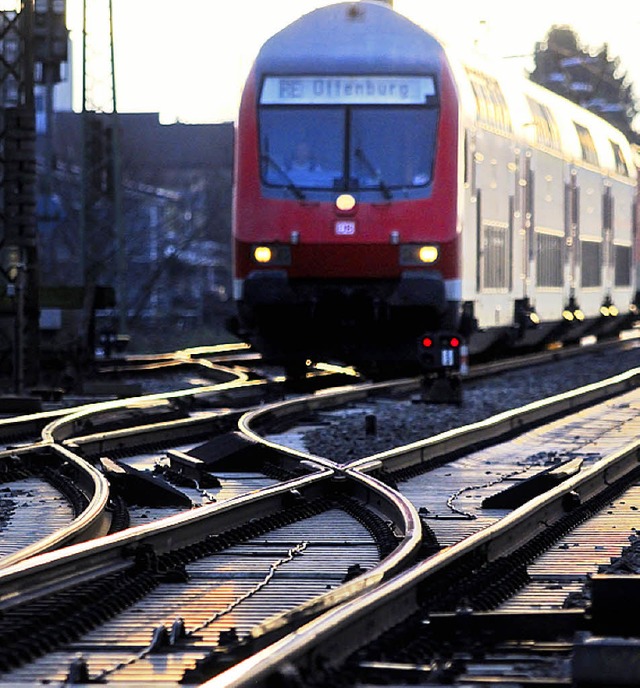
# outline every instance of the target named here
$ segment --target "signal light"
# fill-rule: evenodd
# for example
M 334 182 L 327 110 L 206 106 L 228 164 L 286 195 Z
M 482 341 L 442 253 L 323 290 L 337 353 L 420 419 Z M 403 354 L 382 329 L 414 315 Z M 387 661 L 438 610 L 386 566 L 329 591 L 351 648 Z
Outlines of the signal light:
M 462 372 L 464 366 L 465 374 L 468 367 L 468 351 L 461 336 L 457 333 L 449 331 L 423 333 L 416 341 L 418 362 L 424 371 L 430 373 L 438 373 L 457 374 Z
M 457 336 L 446 337 L 446 336 L 441 338 L 441 346 L 453 348 L 459 348 L 461 345 L 461 341 Z M 432 337 L 428 336 L 424 336 L 421 341 L 422 348 L 429 348 L 433 347 L 435 342 Z

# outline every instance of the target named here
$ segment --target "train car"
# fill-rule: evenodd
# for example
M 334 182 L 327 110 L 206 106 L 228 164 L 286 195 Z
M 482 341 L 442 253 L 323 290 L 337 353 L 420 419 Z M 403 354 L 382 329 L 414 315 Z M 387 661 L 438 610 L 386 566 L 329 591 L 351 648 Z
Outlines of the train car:
M 456 373 L 463 342 L 474 355 L 498 346 L 530 347 L 616 330 L 635 312 L 634 213 L 637 174 L 629 143 L 620 132 L 592 114 L 525 79 L 500 72 L 475 58 L 469 61 L 455 56 L 435 37 L 382 2 L 365 0 L 328 5 L 306 14 L 267 41 L 258 54 L 244 88 L 237 125 L 233 216 L 234 282 L 238 332 L 268 359 L 294 370 L 309 360 L 339 359 L 368 369 L 400 369 L 421 362 L 423 369 Z

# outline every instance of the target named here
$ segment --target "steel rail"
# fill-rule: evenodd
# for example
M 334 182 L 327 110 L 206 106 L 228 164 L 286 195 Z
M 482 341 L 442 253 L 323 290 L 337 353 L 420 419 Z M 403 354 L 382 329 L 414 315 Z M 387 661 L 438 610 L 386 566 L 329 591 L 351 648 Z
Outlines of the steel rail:
M 225 383 L 172 392 L 160 393 L 94 403 L 78 408 L 54 420 L 43 428 L 42 433 L 43 440 L 49 442 L 63 442 L 76 435 L 85 433 L 86 427 L 91 418 L 97 418 L 102 415 L 127 409 L 145 411 L 159 410 L 173 403 L 179 404 L 188 402 L 213 404 L 217 396 L 238 388 L 255 387 L 264 387 L 267 383 L 261 380 L 249 380 L 245 378 Z
M 211 353 L 223 354 L 231 352 L 229 346 L 193 348 L 159 357 L 168 363 L 197 363 L 214 372 L 217 377 L 234 378 L 221 383 L 171 392 L 85 404 L 72 409 L 62 409 L 6 419 L 0 422 L 0 436 L 15 437 L 28 433 L 32 435 L 40 434 L 40 440 L 18 449 L 11 449 L 9 455 L 34 455 L 39 451 L 55 453 L 73 466 L 78 484 L 84 488 L 89 505 L 83 513 L 57 532 L 3 558 L 0 567 L 5 568 L 25 559 L 107 532 L 108 526 L 105 513 L 109 498 L 109 487 L 105 477 L 82 459 L 82 454 L 130 447 L 143 442 L 163 442 L 178 437 L 187 437 L 195 431 L 201 431 L 221 417 L 222 413 L 200 413 L 195 417 L 188 417 L 170 422 L 159 422 L 153 417 L 175 408 L 186 412 L 198 409 L 188 407 L 212 406 L 226 394 L 250 387 L 261 388 L 270 383 L 265 380 L 250 380 L 247 373 L 238 369 L 231 371 L 201 357 Z M 120 430 L 87 434 L 87 430 L 103 421 L 113 420 L 112 416 L 127 417 L 131 427 Z M 145 421 L 145 414 L 153 420 Z M 334 372 L 328 369 L 324 373 Z
M 279 618 L 273 619 L 253 635 L 254 641 L 302 624 L 340 603 L 354 598 L 379 584 L 409 562 L 404 562 L 410 542 L 414 553 L 419 544 L 419 522 L 412 511 L 394 491 L 367 476 L 338 475 L 328 468 L 317 466 L 316 473 L 217 504 L 206 506 L 98 539 L 39 556 L 0 572 L 0 611 L 5 612 L 22 603 L 63 590 L 94 577 L 123 570 L 134 565 L 138 551 L 160 555 L 229 529 L 237 525 L 275 513 L 290 503 L 322 495 L 346 494 L 364 503 L 372 510 L 387 517 L 396 515 L 414 526 L 414 532 L 404 534 L 404 546 L 393 552 L 377 566 L 330 592 L 319 595 Z M 400 523 L 394 523 L 394 528 L 401 540 Z
M 640 384 L 640 369 L 633 369 L 614 377 L 498 414 L 482 421 L 450 430 L 435 436 L 373 455 L 354 460 L 343 466 L 363 472 L 370 472 L 383 467 L 390 471 L 417 465 L 454 452 L 474 443 L 493 442 L 509 433 L 520 432 L 529 427 L 632 389 Z M 417 388 L 417 380 L 407 379 L 399 381 L 383 383 L 368 383 L 323 391 L 312 395 L 270 404 L 248 412 L 240 418 L 238 425 L 240 431 L 249 439 L 302 460 L 311 458 L 321 464 L 333 467 L 338 465 L 329 459 L 304 452 L 265 438 L 261 433 L 276 427 L 289 425 L 318 411 L 337 407 L 387 392 L 407 392 Z
M 420 544 L 420 524 L 414 509 L 392 490 L 369 476 L 338 473 L 326 467 L 316 466 L 317 472 L 223 502 L 209 505 L 110 535 L 35 557 L 0 571 L 0 613 L 8 612 L 20 604 L 68 589 L 74 585 L 100 576 L 122 571 L 135 565 L 137 553 L 161 555 L 199 541 L 237 526 L 279 512 L 289 504 L 325 495 L 347 495 L 359 501 L 384 518 L 403 520 L 392 524 L 400 546 L 374 567 L 342 585 L 256 627 L 252 637 L 252 643 L 271 642 L 272 638 L 304 623 L 337 605 L 353 599 L 380 584 L 411 563 L 410 554 L 415 555 Z M 412 532 L 400 533 L 403 523 L 411 524 Z
M 200 688 L 261 688 L 292 667 L 312 671 L 314 666 L 338 667 L 343 660 L 359 648 L 379 637 L 382 633 L 419 611 L 421 592 L 428 586 L 431 579 L 465 557 L 479 554 L 487 564 L 517 550 L 523 543 L 556 523 L 579 503 L 585 503 L 617 481 L 624 479 L 637 470 L 640 464 L 640 438 L 572 478 L 521 506 L 499 521 L 423 561 L 374 589 L 365 592 L 353 601 L 338 606 L 203 684 Z
M 383 465 L 394 470 L 426 459 L 425 447 L 438 447 L 438 437 L 411 446 L 409 459 L 399 449 L 339 466 L 330 460 L 267 442 L 273 448 L 309 465 L 321 467 L 339 480 L 346 479 L 367 493 L 367 501 L 376 509 L 396 520 L 399 537 L 399 548 L 378 567 L 350 589 L 346 587 L 321 601 L 312 603 L 300 614 L 293 614 L 257 631 L 266 638 L 278 633 L 295 617 L 297 623 L 375 587 L 395 574 L 415 556 L 421 535 L 420 521 L 412 504 L 368 474 Z M 127 405 L 154 408 L 165 406 L 172 399 L 201 399 L 240 384 L 236 381 L 215 386 L 88 405 L 50 423 L 42 432 L 43 441 L 40 446 L 49 446 L 79 461 L 72 450 L 84 443 L 105 442 L 108 438 L 118 441 L 127 433 L 102 433 L 86 438 L 77 438 L 78 445 L 74 448 L 73 437 L 92 414 L 110 413 Z M 336 406 L 347 401 L 356 401 L 373 394 L 394 390 L 407 392 L 419 386 L 419 380 L 405 380 L 398 383 L 371 383 L 315 393 L 304 398 L 271 405 L 245 414 L 239 421 L 239 429 L 250 438 L 261 440 L 256 429 L 273 422 L 283 423 L 317 410 Z M 579 401 L 577 392 L 561 395 L 551 403 L 538 402 L 527 407 L 526 423 L 539 422 L 550 414 L 558 413 L 612 394 L 598 389 L 602 383 L 583 388 L 585 396 Z M 486 433 L 486 440 L 516 429 L 523 429 L 522 411 L 512 411 L 490 428 L 486 421 L 476 439 Z M 461 431 L 451 431 L 439 437 L 439 442 L 453 438 L 458 445 L 440 446 L 439 451 L 452 451 L 451 446 L 462 446 L 470 437 L 468 428 Z M 637 385 L 638 371 L 618 376 L 617 386 L 622 390 Z M 8 593 L 0 593 L 0 600 L 10 600 L 19 593 L 15 589 Z M 39 590 L 48 577 L 40 575 L 34 589 Z M 91 550 L 91 545 L 73 545 L 70 557 L 78 548 Z M 237 499 L 211 508 L 226 510 Z M 28 577 L 18 585 L 29 589 Z M 56 561 L 55 553 L 43 556 Z M 194 419 L 184 419 L 185 428 Z M 162 423 L 149 426 L 155 431 Z M 88 516 L 81 525 L 87 528 Z M 135 529 L 134 539 L 139 536 L 139 530 Z M 245 384 L 262 384 L 245 380 Z M 23 571 L 31 567 L 25 563 Z M 77 562 L 70 566 L 76 570 Z M 152 526 L 140 526 L 143 530 Z M 99 499 L 104 504 L 104 495 Z
M 82 455 L 134 446 L 147 442 L 164 442 L 179 437 L 184 438 L 213 424 L 222 417 L 223 412 L 200 412 L 194 417 L 188 417 L 168 422 L 159 422 L 153 417 L 175 408 L 186 413 L 202 407 L 213 406 L 229 393 L 250 388 L 263 388 L 271 383 L 265 380 L 250 380 L 247 372 L 236 370 L 231 381 L 196 388 L 86 404 L 75 408 L 8 419 L 0 423 L 0 435 L 5 428 L 8 436 L 15 436 L 27 428 L 34 434 L 39 431 L 41 440 L 20 449 L 20 454 L 27 455 L 38 450 L 49 450 L 65 457 L 74 465 L 79 476 L 83 466 L 96 484 L 86 494 L 89 505 L 85 513 L 57 532 L 2 559 L 2 567 L 10 566 L 17 562 L 97 534 L 104 534 L 105 512 L 109 497 L 108 485 L 104 476 L 83 460 Z M 128 413 L 130 427 L 116 431 L 87 433 L 90 428 L 113 416 L 126 417 Z M 212 350 L 208 346 L 179 352 L 185 362 L 197 355 L 203 355 Z M 213 369 L 219 376 L 222 369 L 228 377 L 229 371 L 203 359 L 207 367 Z M 79 477 L 77 481 L 82 485 L 92 482 Z M 217 347 L 216 351 L 223 352 L 227 347 Z M 89 526 L 92 519 L 97 521 L 94 527 Z M 152 420 L 144 420 L 147 414 Z
M 341 466 L 330 460 L 265 439 L 258 430 L 273 429 L 273 425 L 293 422 L 318 410 L 365 399 L 373 395 L 397 389 L 397 383 L 368 384 L 328 391 L 266 406 L 246 413 L 238 423 L 241 432 L 251 439 L 301 462 L 315 462 L 358 480 L 382 468 L 393 470 L 427 462 L 473 444 L 495 442 L 507 435 L 596 402 L 624 392 L 640 383 L 640 369 L 606 381 L 590 385 L 498 415 L 484 421 L 444 433 L 440 435 L 376 455 L 357 460 Z M 422 526 L 415 506 L 397 493 L 401 507 L 405 511 L 405 538 L 390 560 L 381 576 L 385 579 L 404 568 L 416 557 L 422 536 Z M 251 640 L 253 648 L 261 648 L 282 634 L 288 625 L 295 629 L 296 612 L 288 612 L 254 629 Z M 320 603 L 314 603 L 317 609 L 349 600 L 351 591 L 337 590 Z M 376 580 L 362 581 L 361 592 L 371 589 L 381 579 L 378 575 Z M 414 381 L 406 380 L 399 384 L 400 389 L 413 389 Z M 377 490 L 395 492 L 382 483 L 378 483 Z
M 415 507 L 398 493 L 370 476 L 342 470 L 337 466 L 334 481 L 353 481 L 355 494 L 366 503 L 367 507 L 387 518 L 389 523 L 394 523 L 397 531 L 401 522 L 403 532 L 397 532 L 398 547 L 375 568 L 359 576 L 349 583 L 343 585 L 290 611 L 279 614 L 256 626 L 252 631 L 247 641 L 253 652 L 268 646 L 286 634 L 290 633 L 307 621 L 339 605 L 350 601 L 381 584 L 409 566 L 417 559 L 422 542 L 422 528 L 420 519 Z
M 530 365 L 535 365 L 595 351 L 607 350 L 612 347 L 635 345 L 632 335 L 640 336 L 634 332 L 615 342 L 599 342 L 590 346 L 565 348 L 553 351 L 528 355 L 502 361 L 473 365 L 466 379 L 472 380 Z M 91 401 L 72 408 L 64 408 L 0 419 L 0 439 L 39 434 L 42 429 L 57 419 L 63 419 L 72 413 L 91 408 L 97 403 L 108 403 Z M 134 365 L 138 362 L 144 364 L 159 361 L 181 362 L 196 357 L 231 354 L 235 351 L 245 354 L 251 350 L 247 344 L 225 344 L 208 347 L 196 347 L 170 353 L 126 356 L 122 359 L 126 365 L 127 360 Z M 206 395 L 211 387 L 207 386 L 202 390 L 195 388 L 173 393 L 146 396 L 166 397 L 172 394 L 178 396 L 188 396 L 195 393 Z M 420 380 L 417 378 L 406 381 L 405 388 L 407 392 L 418 390 L 420 386 Z M 319 364 L 315 367 L 320 371 L 335 372 L 335 367 Z M 246 380 L 247 374 L 236 369 L 232 373 Z M 203 357 L 201 365 L 210 366 L 215 364 Z M 121 399 L 112 402 L 118 404 L 130 401 Z M 222 365 L 221 370 L 228 372 Z
M 38 554 L 72 544 L 81 540 L 105 534 L 108 530 L 110 520 L 106 516 L 106 509 L 109 498 L 109 484 L 104 475 L 92 466 L 62 446 L 46 443 L 41 443 L 24 448 L 18 448 L 0 452 L 0 456 L 37 456 L 40 451 L 48 451 L 59 457 L 60 461 L 70 466 L 75 483 L 83 492 L 89 502 L 87 508 L 65 527 L 15 552 L 0 559 L 0 568 L 4 569 Z
M 213 431 L 215 424 L 224 423 L 231 424 L 239 418 L 243 411 L 206 411 L 194 416 L 171 420 L 148 423 L 120 429 L 73 436 L 68 439 L 62 440 L 61 444 L 83 458 L 107 455 L 115 451 L 130 450 L 140 446 L 152 444 L 157 445 L 189 439 L 201 434 Z
M 158 555 L 169 550 L 179 541 L 182 546 L 242 521 L 259 517 L 282 506 L 284 499 L 308 493 L 313 485 L 330 482 L 331 494 L 350 494 L 389 523 L 398 541 L 398 547 L 377 566 L 338 588 L 320 596 L 259 628 L 253 637 L 270 637 L 303 623 L 317 615 L 376 586 L 414 561 L 421 542 L 420 519 L 413 505 L 399 494 L 371 476 L 342 471 L 335 464 L 309 454 L 292 457 L 307 470 L 315 470 L 314 474 L 292 480 L 258 492 L 163 519 L 159 524 L 148 524 L 103 537 L 92 543 L 78 544 L 60 551 L 35 557 L 0 574 L 0 609 L 31 599 L 103 572 L 110 572 L 132 565 L 132 552 L 136 546 L 151 546 Z M 130 433 L 140 433 L 140 428 L 122 430 L 77 437 L 68 429 L 77 428 L 95 409 L 84 409 L 61 427 L 57 423 L 46 432 L 44 437 L 60 440 L 68 434 L 63 446 L 82 453 L 93 447 L 121 446 L 123 441 L 132 441 Z M 198 418 L 153 424 L 142 431 L 154 434 L 165 432 L 175 433 L 176 423 L 182 432 L 192 432 L 194 426 L 209 423 L 214 414 L 207 413 Z M 320 393 L 307 399 L 303 404 L 309 404 L 314 399 L 328 399 L 332 396 Z M 100 405 L 100 411 L 108 412 L 117 406 L 112 403 Z M 361 396 L 357 389 L 349 389 L 348 396 Z
M 116 413 L 133 412 L 137 422 L 144 422 L 144 412 L 154 412 L 170 408 L 172 403 L 183 404 L 197 400 L 211 400 L 212 395 L 229 391 L 241 385 L 260 385 L 261 381 L 248 381 L 246 374 L 236 374 L 232 382 L 163 394 L 146 395 L 130 399 L 120 399 L 84 405 L 71 410 L 59 411 L 49 414 L 36 414 L 36 418 L 24 417 L 8 420 L 5 425 L 14 429 L 32 423 L 31 427 L 40 428 L 41 440 L 26 446 L 13 448 L 0 452 L 0 456 L 35 457 L 36 462 L 39 453 L 56 455 L 71 468 L 75 482 L 85 495 L 88 502 L 87 508 L 67 525 L 54 533 L 0 559 L 0 568 L 7 569 L 18 563 L 44 553 L 104 534 L 108 531 L 110 519 L 106 513 L 110 492 L 107 478 L 79 455 L 80 444 L 74 445 L 70 439 L 101 417 Z M 156 440 L 161 433 L 165 436 L 177 430 L 168 431 L 162 424 L 156 423 L 147 429 L 147 436 L 154 435 Z M 184 424 L 192 432 L 194 426 L 206 422 L 207 418 L 187 419 Z M 92 441 L 105 442 L 105 438 L 94 437 Z M 45 420 L 49 422 L 40 427 Z
M 55 441 L 54 430 L 65 426 L 65 419 L 76 414 L 82 414 L 86 415 L 108 409 L 113 409 L 131 402 L 132 398 L 101 401 L 90 401 L 71 408 L 63 408 L 0 419 L 0 439 L 24 436 L 36 436 L 43 432 L 42 438 L 46 441 Z M 134 398 L 142 403 L 146 400 L 193 398 L 206 400 L 208 396 L 218 391 L 222 392 L 231 390 L 246 384 L 259 385 L 263 381 L 256 380 L 250 381 L 247 373 L 240 370 L 231 371 L 227 368 L 206 362 L 207 369 L 213 369 L 216 375 L 225 379 L 217 384 L 158 394 L 140 395 Z M 175 360 L 175 354 L 165 354 L 170 357 Z M 187 356 L 185 352 L 185 361 Z
M 636 368 L 608 379 L 580 387 L 558 395 L 530 403 L 524 406 L 500 413 L 479 422 L 446 431 L 435 436 L 350 462 L 349 467 L 355 470 L 369 472 L 384 467 L 388 472 L 427 463 L 439 457 L 451 454 L 472 444 L 481 444 L 495 441 L 510 434 L 523 431 L 536 425 L 623 393 L 640 385 L 640 368 Z
M 247 353 L 251 349 L 250 345 L 243 343 L 229 343 L 207 346 L 189 347 L 175 351 L 169 352 L 146 354 L 125 354 L 120 357 L 108 358 L 104 359 L 104 363 L 117 363 L 125 366 L 130 365 L 144 365 L 156 363 L 177 361 L 182 362 L 196 358 L 206 360 L 205 357 L 210 357 L 227 356 L 235 354 L 242 354 Z
M 577 499 L 582 502 L 637 467 L 640 454 L 640 439 L 614 455 L 519 508 L 493 525 L 467 538 L 377 587 L 366 590 L 354 601 L 348 601 L 326 612 L 308 625 L 280 638 L 204 685 L 211 688 L 250 686 L 256 688 L 272 678 L 275 671 L 302 660 L 308 668 L 315 662 L 337 662 L 354 649 L 353 637 L 373 640 L 384 630 L 405 619 L 418 608 L 418 586 L 460 558 L 473 552 L 482 552 L 487 562 L 508 554 L 522 544 L 523 538 L 533 537 L 563 516 Z M 393 470 L 422 464 L 473 444 L 495 442 L 500 438 L 624 392 L 640 385 L 640 368 L 623 374 L 498 415 L 487 420 L 379 454 L 353 461 L 340 468 L 351 475 L 371 473 L 382 468 Z M 256 439 L 260 437 L 251 426 L 261 426 L 268 419 L 296 418 L 297 414 L 291 401 L 283 413 L 275 406 L 248 414 L 241 420 L 240 429 Z M 320 402 L 315 399 L 297 400 L 302 406 L 301 415 L 336 402 L 341 394 L 333 392 Z M 299 455 L 304 453 L 269 442 L 271 446 Z M 269 635 L 269 628 L 255 630 L 255 635 Z M 344 398 L 353 399 L 352 391 L 346 391 Z M 565 497 L 571 493 L 570 503 Z
M 322 390 L 313 394 L 281 402 L 276 402 L 248 412 L 240 418 L 238 425 L 240 430 L 248 439 L 299 458 L 305 460 L 311 457 L 324 465 L 335 467 L 339 465 L 329 459 L 306 453 L 267 439 L 260 433 L 266 428 L 270 430 L 285 424 L 291 425 L 295 421 L 320 410 L 335 408 L 345 404 L 366 399 L 371 396 L 387 392 L 408 393 L 419 388 L 420 383 L 418 379 L 406 379 L 391 382 L 371 383 L 345 386 L 337 389 Z
M 42 554 L 0 570 L 0 611 L 45 594 L 49 594 L 99 575 L 123 570 L 133 565 L 138 547 L 150 547 L 155 554 L 160 555 L 201 540 L 254 518 L 258 518 L 282 509 L 284 504 L 294 494 L 312 497 L 325 489 L 324 485 L 334 472 L 318 466 L 316 473 L 288 481 L 222 502 L 208 505 L 93 540 L 72 545 L 63 549 Z

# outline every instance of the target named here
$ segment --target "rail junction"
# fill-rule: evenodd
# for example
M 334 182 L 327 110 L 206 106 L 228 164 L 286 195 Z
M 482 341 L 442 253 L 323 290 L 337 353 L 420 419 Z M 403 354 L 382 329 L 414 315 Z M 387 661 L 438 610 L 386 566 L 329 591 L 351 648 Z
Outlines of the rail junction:
M 4 420 L 0 427 L 6 447 L 0 459 L 10 490 L 20 490 L 20 469 L 41 464 L 66 477 L 75 466 L 71 484 L 83 486 L 83 503 L 54 534 L 34 530 L 34 541 L 0 559 L 0 685 L 31 684 L 212 685 L 439 685 L 588 685 L 596 674 L 605 685 L 637 678 L 616 660 L 635 652 L 633 623 L 620 613 L 633 583 L 638 497 L 637 369 L 458 428 L 348 461 L 302 449 L 299 435 L 312 426 L 332 434 L 348 414 L 363 413 L 371 425 L 371 407 L 421 403 L 419 379 L 371 383 L 327 366 L 308 381 L 314 391 L 289 388 L 282 378 L 261 376 L 236 361 L 223 373 L 210 355 L 206 368 L 224 382 L 135 398 L 117 399 Z M 2 539 L 14 542 L 16 508 L 3 519 Z M 37 476 L 51 490 L 48 477 Z

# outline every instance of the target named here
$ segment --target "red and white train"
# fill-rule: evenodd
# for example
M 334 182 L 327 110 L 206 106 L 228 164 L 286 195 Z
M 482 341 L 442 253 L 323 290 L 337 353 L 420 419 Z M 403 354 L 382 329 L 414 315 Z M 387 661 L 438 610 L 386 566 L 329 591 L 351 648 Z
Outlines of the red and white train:
M 308 360 L 338 359 L 366 367 L 415 365 L 418 355 L 427 370 L 455 370 L 459 361 L 455 348 L 464 340 L 473 354 L 497 345 L 529 347 L 617 330 L 635 313 L 636 288 L 635 257 L 637 170 L 630 144 L 620 132 L 596 116 L 525 79 L 502 75 L 482 63 L 456 59 L 437 39 L 381 2 L 363 0 L 325 6 L 300 18 L 263 44 L 246 83 L 237 124 L 234 197 L 234 289 L 240 334 L 269 359 L 295 369 Z

